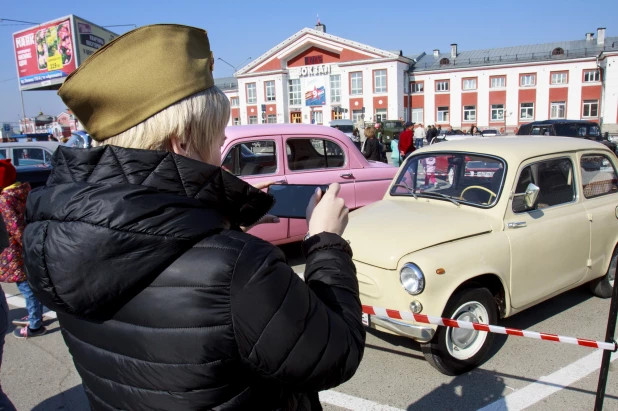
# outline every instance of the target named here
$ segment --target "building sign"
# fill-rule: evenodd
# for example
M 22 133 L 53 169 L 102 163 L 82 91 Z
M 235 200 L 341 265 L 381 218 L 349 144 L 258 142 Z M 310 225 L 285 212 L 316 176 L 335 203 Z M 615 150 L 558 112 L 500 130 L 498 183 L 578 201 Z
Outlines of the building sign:
M 319 84 L 323 81 L 317 78 L 307 81 L 306 86 L 309 90 L 305 94 L 305 106 L 322 106 L 326 104 L 326 97 L 325 88 L 323 84 Z
M 25 90 L 46 88 L 57 89 L 64 81 L 88 56 L 118 35 L 71 15 L 66 17 L 42 24 L 36 27 L 20 31 L 13 34 L 13 41 L 20 89 Z M 78 37 L 76 33 L 78 21 L 81 30 L 88 26 L 92 29 L 86 35 L 95 34 L 92 38 L 87 38 Z
M 312 65 L 323 64 L 323 57 L 322 55 L 319 55 L 315 56 L 311 56 L 305 57 L 305 65 Z
M 316 65 L 314 66 L 304 66 L 299 68 L 299 74 L 300 76 L 323 75 L 330 74 L 331 72 L 331 65 Z

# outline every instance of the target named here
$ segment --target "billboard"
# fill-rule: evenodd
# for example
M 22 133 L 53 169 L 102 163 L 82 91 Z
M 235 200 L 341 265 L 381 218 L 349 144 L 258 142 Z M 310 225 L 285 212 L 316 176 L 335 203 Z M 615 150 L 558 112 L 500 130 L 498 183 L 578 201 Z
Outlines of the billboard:
M 323 78 L 320 77 L 307 80 L 304 86 L 310 90 L 305 93 L 305 106 L 322 106 L 326 104 L 326 96 L 324 82 Z
M 72 15 L 14 33 L 13 38 L 19 85 L 21 90 L 43 89 L 58 89 L 65 79 L 96 50 L 118 35 Z M 76 34 L 76 30 L 83 31 Z

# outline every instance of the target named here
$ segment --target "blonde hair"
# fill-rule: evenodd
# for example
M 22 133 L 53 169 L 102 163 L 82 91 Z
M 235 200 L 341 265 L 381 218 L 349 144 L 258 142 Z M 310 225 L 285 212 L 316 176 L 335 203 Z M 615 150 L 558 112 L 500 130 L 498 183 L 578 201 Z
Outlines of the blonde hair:
M 364 131 L 365 136 L 368 138 L 370 138 L 375 137 L 376 133 L 376 128 L 373 126 L 367 126 Z
M 171 140 L 175 135 L 181 144 L 185 145 L 187 154 L 197 153 L 204 159 L 214 150 L 219 150 L 216 137 L 222 135 L 228 123 L 230 115 L 230 105 L 229 100 L 225 94 L 215 86 L 202 91 L 175 103 L 126 131 L 100 142 L 95 142 L 94 146 L 109 145 L 139 149 L 172 151 Z

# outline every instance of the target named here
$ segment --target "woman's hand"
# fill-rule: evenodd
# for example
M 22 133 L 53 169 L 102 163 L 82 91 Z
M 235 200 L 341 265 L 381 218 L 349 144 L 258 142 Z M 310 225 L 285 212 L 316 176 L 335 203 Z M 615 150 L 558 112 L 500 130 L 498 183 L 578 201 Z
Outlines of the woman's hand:
M 347 226 L 349 209 L 345 205 L 344 199 L 337 196 L 340 190 L 340 186 L 337 182 L 330 185 L 328 190 L 324 193 L 318 188 L 309 203 L 306 214 L 310 236 L 325 232 L 337 234 L 341 236 Z
M 249 227 L 245 227 L 241 226 L 241 231 L 246 232 L 255 227 L 262 224 L 267 224 L 280 223 L 280 218 L 273 215 L 267 214 L 255 223 Z M 254 184 L 253 187 L 258 188 L 256 189 L 262 190 L 267 188 L 271 185 L 276 183 L 273 180 L 268 182 L 262 182 Z

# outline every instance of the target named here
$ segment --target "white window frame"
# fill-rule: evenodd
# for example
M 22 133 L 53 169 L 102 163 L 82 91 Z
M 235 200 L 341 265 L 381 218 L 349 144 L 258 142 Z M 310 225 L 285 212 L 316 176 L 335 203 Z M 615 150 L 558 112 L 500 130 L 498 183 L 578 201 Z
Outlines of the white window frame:
M 362 95 L 363 93 L 363 73 L 361 72 L 353 72 L 351 73 L 350 74 L 350 84 L 351 86 L 350 95 Z
M 386 120 L 387 114 L 387 109 L 383 108 L 381 108 L 375 110 L 375 120 L 378 121 L 378 115 L 381 115 L 382 117 L 382 121 Z
M 504 121 L 504 104 L 492 104 L 491 107 L 491 121 Z
M 525 103 L 520 103 L 520 112 L 519 116 L 520 120 L 534 120 L 534 103 L 527 102 Z M 532 106 L 527 106 L 527 105 L 531 105 Z M 523 115 L 525 112 L 525 116 Z M 525 107 L 523 106 L 526 105 Z
M 559 101 L 555 102 L 550 102 L 550 119 L 565 119 L 566 117 L 566 101 Z
M 257 102 L 257 96 L 256 83 L 247 83 L 247 89 L 246 87 L 247 93 L 247 104 L 256 104 Z
M 424 82 L 412 82 L 411 85 L 411 93 L 423 93 L 424 91 Z
M 448 80 L 442 80 L 440 81 L 436 81 L 436 92 L 448 92 L 450 88 L 450 85 Z
M 267 117 L 267 123 L 269 124 L 273 124 L 277 123 L 277 118 L 276 114 L 268 114 Z
M 584 100 L 582 108 L 582 118 L 598 118 L 599 116 L 599 101 L 597 100 Z M 591 115 L 593 106 L 596 106 L 596 115 Z M 586 110 L 588 110 L 588 115 L 586 115 Z
M 566 72 L 554 72 L 556 73 L 551 73 L 551 84 L 554 85 L 558 85 L 567 84 L 568 82 L 568 73 Z
M 412 111 L 412 119 L 411 121 L 417 124 L 422 124 L 423 122 L 423 108 L 413 108 Z
M 271 102 L 276 100 L 275 86 L 275 82 L 276 81 L 272 80 L 271 81 L 267 81 L 265 82 L 266 94 L 266 101 Z
M 442 106 L 437 108 L 437 122 L 440 123 L 448 123 L 450 117 L 449 113 L 450 109 L 448 106 Z
M 472 90 L 476 90 L 477 88 L 477 79 L 475 78 L 466 78 L 468 79 L 463 79 L 462 88 L 465 91 Z
M 352 119 L 355 125 L 361 121 L 362 119 L 361 117 L 363 113 L 362 114 L 362 110 L 352 110 Z
M 463 122 L 476 122 L 476 106 L 471 105 L 469 106 L 463 106 Z
M 379 69 L 381 70 L 376 70 L 373 72 L 374 76 L 374 92 L 377 93 L 386 93 L 387 91 L 387 70 L 385 69 Z
M 600 82 L 600 72 L 597 68 L 596 70 L 584 70 L 584 83 L 599 82 Z
M 249 116 L 249 124 L 258 124 L 258 116 L 256 115 L 254 116 Z
M 506 87 L 506 77 L 502 76 L 497 76 L 499 77 L 492 77 L 490 81 L 490 88 L 502 88 Z M 497 83 L 499 84 L 494 84 Z
M 234 97 L 230 97 L 230 105 L 233 107 L 238 107 L 239 105 L 239 97 L 235 96 Z
M 313 111 L 313 113 L 312 113 L 314 121 L 315 121 L 314 124 L 321 125 L 323 124 L 323 112 L 321 111 Z
M 335 75 L 330 75 L 330 87 L 331 97 L 330 99 L 331 103 L 340 103 L 341 101 L 341 77 L 340 73 Z
M 291 79 L 288 81 L 289 103 L 292 106 L 298 106 L 302 105 L 302 101 L 301 80 L 299 79 Z
M 520 76 L 520 87 L 534 87 L 536 84 L 536 75 L 534 74 L 529 74 L 525 75 Z

